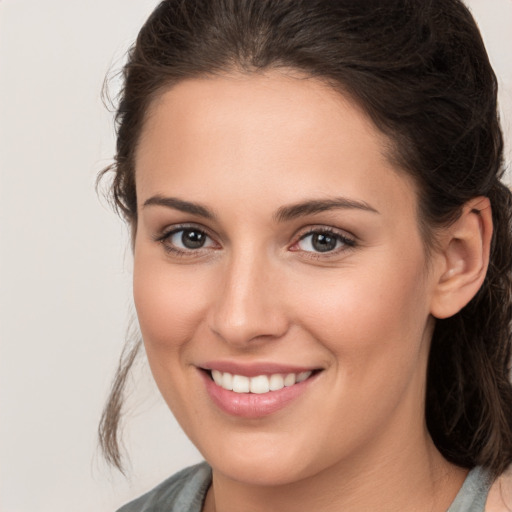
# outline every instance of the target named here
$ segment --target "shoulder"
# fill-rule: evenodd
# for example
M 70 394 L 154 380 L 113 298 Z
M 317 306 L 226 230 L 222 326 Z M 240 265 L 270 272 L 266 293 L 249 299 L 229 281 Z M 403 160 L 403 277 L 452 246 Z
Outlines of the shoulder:
M 186 468 L 169 478 L 147 493 L 120 508 L 117 512 L 200 512 L 204 498 L 211 482 L 211 469 L 204 461 L 203 463 Z

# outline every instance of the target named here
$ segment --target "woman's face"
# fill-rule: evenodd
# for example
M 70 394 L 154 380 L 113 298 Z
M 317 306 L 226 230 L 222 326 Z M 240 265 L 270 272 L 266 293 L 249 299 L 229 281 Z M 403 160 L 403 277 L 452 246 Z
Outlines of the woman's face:
M 408 177 L 396 171 L 386 157 L 386 140 L 352 102 L 316 80 L 274 72 L 264 75 L 239 75 L 184 81 L 170 90 L 154 103 L 143 130 L 136 161 L 136 180 L 139 214 L 134 253 L 134 297 L 149 362 L 160 391 L 189 437 L 217 472 L 247 483 L 274 484 L 296 481 L 332 467 L 353 468 L 362 462 L 414 449 L 427 436 L 424 424 L 425 370 L 432 328 L 430 305 L 436 280 L 436 271 L 427 272 L 424 248 L 418 227 L 416 190 Z

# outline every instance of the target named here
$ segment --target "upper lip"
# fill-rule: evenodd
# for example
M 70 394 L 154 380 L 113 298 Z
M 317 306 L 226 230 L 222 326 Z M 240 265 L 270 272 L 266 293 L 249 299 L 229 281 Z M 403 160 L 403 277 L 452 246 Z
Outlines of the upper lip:
M 262 375 L 264 375 L 298 373 L 309 371 L 319 370 L 321 368 L 309 366 L 300 366 L 270 362 L 265 362 L 243 363 L 224 360 L 226 361 L 210 361 L 200 365 L 199 367 L 204 370 L 216 370 L 222 372 L 227 372 L 236 375 L 251 377 Z

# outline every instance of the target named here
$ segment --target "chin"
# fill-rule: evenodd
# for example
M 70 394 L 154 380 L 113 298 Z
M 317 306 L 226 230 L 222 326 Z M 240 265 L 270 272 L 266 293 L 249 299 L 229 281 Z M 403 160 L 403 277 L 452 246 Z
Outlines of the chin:
M 218 446 L 212 450 L 205 450 L 203 454 L 207 462 L 212 466 L 213 470 L 227 478 L 247 485 L 266 486 L 273 486 L 286 485 L 310 477 L 319 472 L 326 466 L 330 465 L 331 461 L 326 457 L 319 460 L 312 460 L 308 455 L 308 448 L 301 443 L 286 443 L 284 439 L 264 442 L 255 439 L 246 443 L 233 443 L 232 447 Z
M 230 479 L 248 485 L 266 487 L 287 485 L 310 476 L 304 467 L 297 467 L 297 464 L 290 464 L 278 460 L 278 456 L 270 460 L 238 460 L 226 459 L 220 462 L 219 465 L 212 464 L 213 469 Z

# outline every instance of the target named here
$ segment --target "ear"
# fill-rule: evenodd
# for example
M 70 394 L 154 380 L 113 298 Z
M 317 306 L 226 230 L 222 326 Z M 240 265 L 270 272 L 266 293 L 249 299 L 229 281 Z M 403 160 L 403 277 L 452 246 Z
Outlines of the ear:
M 440 265 L 436 265 L 437 274 L 431 305 L 431 314 L 437 318 L 447 318 L 457 313 L 473 298 L 480 288 L 485 278 L 489 262 L 490 247 L 493 229 L 491 205 L 489 199 L 485 197 L 477 197 L 467 202 L 463 207 L 462 213 L 457 221 L 445 229 L 440 238 L 441 249 L 435 258 Z

